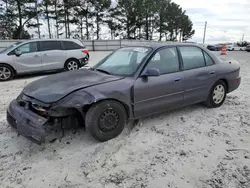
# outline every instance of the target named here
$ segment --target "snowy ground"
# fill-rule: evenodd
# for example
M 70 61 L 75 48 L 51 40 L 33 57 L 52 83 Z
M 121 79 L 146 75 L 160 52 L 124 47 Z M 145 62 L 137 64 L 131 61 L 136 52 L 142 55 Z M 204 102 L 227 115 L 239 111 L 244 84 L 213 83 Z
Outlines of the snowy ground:
M 168 187 L 175 188 L 250 188 L 250 182 L 250 65 L 250 53 L 244 52 L 231 52 L 223 58 L 240 60 L 241 68 L 242 84 L 238 90 L 228 95 L 224 105 L 217 109 L 209 109 L 199 104 L 165 113 L 144 119 L 136 126 L 129 125 L 123 133 L 117 138 L 104 143 L 98 143 L 88 134 L 81 129 L 76 133 L 68 132 L 62 140 L 40 146 L 35 144 L 20 136 L 6 123 L 5 114 L 8 103 L 15 98 L 26 84 L 42 76 L 22 77 L 12 81 L 0 83 L 1 100 L 0 105 L 0 187 L 17 188 L 42 188 L 46 187 L 69 188 L 111 188 L 115 187 L 138 188 L 164 188 Z M 104 52 L 95 53 L 91 53 L 92 63 L 108 53 Z

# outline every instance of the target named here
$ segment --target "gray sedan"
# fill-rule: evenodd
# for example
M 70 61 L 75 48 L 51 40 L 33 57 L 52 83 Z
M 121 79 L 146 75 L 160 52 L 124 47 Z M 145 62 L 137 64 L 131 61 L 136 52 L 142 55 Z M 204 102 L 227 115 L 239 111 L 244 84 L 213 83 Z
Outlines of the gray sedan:
M 19 133 L 40 143 L 49 135 L 59 129 L 63 129 L 74 126 L 84 125 L 97 140 L 102 141 L 106 141 L 117 136 L 122 132 L 127 120 L 133 120 L 171 109 L 182 107 L 196 103 L 203 103 L 212 108 L 220 107 L 223 103 L 227 94 L 233 91 L 239 87 L 241 81 L 240 74 L 240 65 L 236 62 L 230 61 L 224 62 L 215 56 L 206 49 L 192 44 L 173 43 L 167 45 L 131 47 L 125 47 L 118 50 L 106 57 L 89 70 L 85 69 L 62 73 L 46 77 L 36 81 L 26 86 L 20 95 L 10 103 L 7 113 L 7 120 Z

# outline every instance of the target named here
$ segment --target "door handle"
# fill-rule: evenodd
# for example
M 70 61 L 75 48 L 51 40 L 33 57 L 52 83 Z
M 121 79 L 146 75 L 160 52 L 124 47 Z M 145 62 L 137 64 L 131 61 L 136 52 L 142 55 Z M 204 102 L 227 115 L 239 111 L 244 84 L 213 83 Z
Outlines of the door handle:
M 178 78 L 174 79 L 174 82 L 178 82 L 181 81 L 181 78 Z
M 43 54 L 43 56 L 47 56 L 47 54 Z
M 38 58 L 40 56 L 38 55 L 34 55 L 35 58 Z
M 212 71 L 208 74 L 212 75 L 215 74 L 215 71 Z

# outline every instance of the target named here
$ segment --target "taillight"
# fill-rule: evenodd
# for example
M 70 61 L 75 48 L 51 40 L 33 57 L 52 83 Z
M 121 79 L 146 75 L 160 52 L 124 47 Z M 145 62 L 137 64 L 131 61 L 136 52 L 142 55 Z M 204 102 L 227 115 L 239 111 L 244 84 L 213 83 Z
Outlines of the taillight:
M 86 49 L 82 50 L 83 53 L 88 54 L 89 51 Z

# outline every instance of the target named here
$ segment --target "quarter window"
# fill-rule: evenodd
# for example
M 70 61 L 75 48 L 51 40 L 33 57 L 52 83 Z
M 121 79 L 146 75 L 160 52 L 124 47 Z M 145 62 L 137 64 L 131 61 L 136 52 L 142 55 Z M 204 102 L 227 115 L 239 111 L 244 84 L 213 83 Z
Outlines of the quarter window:
M 55 50 L 59 50 L 63 49 L 61 47 L 61 42 L 59 41 L 44 41 L 40 42 L 40 50 L 43 51 Z
M 74 42 L 68 41 L 63 41 L 63 45 L 65 50 L 70 50 L 81 49 L 84 47 L 82 46 L 81 46 Z
M 176 48 L 166 48 L 157 52 L 152 58 L 148 64 L 146 68 L 157 68 L 160 72 L 161 74 L 165 74 L 169 73 L 178 72 L 179 70 L 179 63 L 178 56 Z
M 37 42 L 30 42 L 32 43 L 27 43 L 17 48 L 16 49 L 16 50 L 21 52 L 22 54 L 35 52 L 39 51 L 37 49 Z
M 211 65 L 215 64 L 214 63 L 211 57 L 205 52 L 204 51 L 204 55 L 206 63 L 207 66 Z
M 183 61 L 183 66 L 184 70 L 187 70 L 196 68 L 203 67 L 205 66 L 205 62 L 202 50 L 196 47 L 180 47 L 180 50 Z

